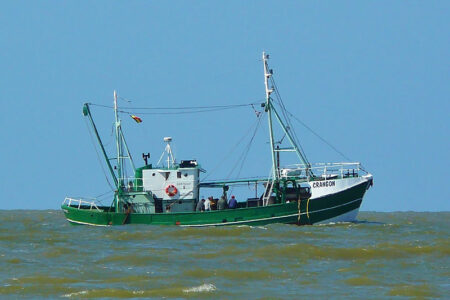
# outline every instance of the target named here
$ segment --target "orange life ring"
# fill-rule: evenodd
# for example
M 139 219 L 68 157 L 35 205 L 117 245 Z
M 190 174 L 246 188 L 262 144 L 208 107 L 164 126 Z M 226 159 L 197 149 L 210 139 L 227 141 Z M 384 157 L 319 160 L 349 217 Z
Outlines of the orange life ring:
M 170 184 L 172 185 L 168 185 L 165 190 L 166 194 L 171 197 L 175 196 L 178 192 L 177 188 L 174 185 Z

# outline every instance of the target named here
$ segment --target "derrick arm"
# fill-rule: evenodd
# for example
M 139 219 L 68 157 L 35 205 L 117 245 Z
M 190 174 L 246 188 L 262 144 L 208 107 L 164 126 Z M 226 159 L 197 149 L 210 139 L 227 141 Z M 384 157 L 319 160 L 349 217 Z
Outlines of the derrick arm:
M 110 163 L 110 161 L 106 153 L 106 151 L 104 147 L 94 122 L 89 108 L 89 104 L 85 103 L 83 106 L 83 115 L 87 117 L 89 120 L 94 131 L 103 154 L 107 165 L 114 181 L 116 187 L 118 187 L 118 180 Z
M 294 149 L 297 155 L 302 162 L 305 167 L 306 168 L 310 168 L 310 164 L 307 159 L 304 155 L 299 149 L 296 143 L 290 133 L 281 119 L 278 113 L 272 103 L 270 103 L 271 109 L 274 113 L 284 133 L 285 133 Z
M 305 167 L 306 173 L 311 175 L 310 164 L 307 159 L 305 155 L 299 148 L 289 130 L 284 123 L 280 117 L 272 102 L 271 93 L 276 89 L 275 85 L 269 88 L 269 80 L 272 76 L 273 73 L 271 69 L 269 69 L 267 59 L 268 61 L 269 57 L 264 51 L 263 53 L 263 58 L 265 81 L 266 97 L 265 110 L 268 114 L 269 128 L 270 139 L 272 159 L 273 165 L 273 176 L 274 180 L 278 180 L 280 178 L 279 169 L 279 163 L 275 156 L 279 154 L 281 150 L 282 151 L 291 151 L 295 152 L 302 163 Z M 274 115 L 285 135 L 287 136 L 292 148 L 280 149 L 276 149 L 275 146 L 273 134 L 272 115 Z

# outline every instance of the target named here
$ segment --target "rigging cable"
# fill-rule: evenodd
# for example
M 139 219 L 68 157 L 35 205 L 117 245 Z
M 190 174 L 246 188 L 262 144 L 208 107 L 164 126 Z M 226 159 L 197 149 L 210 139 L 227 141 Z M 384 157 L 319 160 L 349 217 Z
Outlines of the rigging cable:
M 103 143 L 105 148 L 109 146 L 113 140 L 114 130 L 114 123 L 112 123 L 110 136 L 109 137 L 107 142 Z
M 247 136 L 251 131 L 252 128 L 258 123 L 260 118 L 258 118 L 249 128 L 245 133 L 233 146 L 228 152 L 223 160 L 220 160 L 218 164 L 204 177 L 202 181 L 204 181 L 212 174 L 224 163 L 226 159 L 228 159 L 236 148 Z
M 100 206 L 104 206 L 106 205 L 102 202 L 105 200 L 101 198 L 103 198 L 110 194 L 114 192 L 115 191 L 111 190 L 109 191 L 108 191 L 99 195 L 98 195 L 94 198 L 96 203 L 102 205 Z
M 307 156 L 306 156 L 305 152 L 300 143 L 297 135 L 295 131 L 290 129 L 293 127 L 291 122 L 287 114 L 288 112 L 285 106 L 281 96 L 278 90 L 278 88 L 274 79 L 272 75 L 271 80 L 271 81 L 275 89 L 275 93 L 277 96 L 278 103 L 281 107 L 281 111 L 288 126 L 291 133 L 295 142 L 300 149 L 300 151 L 305 158 L 307 160 Z M 306 161 L 308 164 L 310 162 Z
M 289 112 L 287 112 L 289 115 L 297 121 L 309 131 L 313 134 L 318 138 L 332 149 L 339 154 L 345 159 L 349 161 L 353 161 L 352 160 L 340 151 L 329 142 L 322 137 L 311 128 L 299 119 Z M 365 170 L 361 163 L 361 169 L 365 171 Z
M 251 102 L 253 103 L 237 104 L 224 105 L 202 106 L 195 106 L 173 107 L 134 107 L 130 106 L 126 109 L 133 110 L 190 110 L 217 109 L 226 109 L 233 108 L 250 106 L 255 105 L 261 103 L 259 102 Z M 105 108 L 109 108 L 113 109 L 115 107 L 108 105 L 98 104 L 92 103 L 88 103 L 92 106 L 96 106 Z
M 199 113 L 212 112 L 244 107 L 252 106 L 261 102 L 251 102 L 253 103 L 242 104 L 226 105 L 204 106 L 180 107 L 133 107 L 129 106 L 125 108 L 118 110 L 119 113 L 130 114 L 134 113 L 137 110 L 139 114 L 146 115 L 167 115 L 190 114 Z M 113 106 L 92 103 L 88 103 L 92 106 L 96 106 L 100 107 L 113 109 Z M 139 110 L 147 110 L 160 111 L 158 112 L 145 112 Z M 159 112 L 162 110 L 167 112 Z
M 228 176 L 229 178 L 233 172 L 237 166 L 237 165 L 241 159 L 241 165 L 237 173 L 236 177 L 240 177 L 239 176 L 242 170 L 251 147 L 257 132 L 261 123 L 262 118 L 258 116 L 258 121 L 252 136 L 244 151 L 237 161 L 236 164 L 230 172 Z
M 98 151 L 95 145 L 94 139 L 92 135 L 92 133 L 86 119 L 85 118 L 85 123 L 88 129 L 89 134 L 96 153 L 97 158 L 102 170 L 108 184 L 111 189 L 111 191 L 114 191 L 114 189 L 111 184 L 109 180 L 105 170 L 102 162 L 101 161 Z
M 303 126 L 317 137 L 323 142 L 339 154 L 345 159 L 349 161 L 353 160 L 349 158 L 330 143 L 323 138 L 303 122 L 299 119 L 296 117 L 286 109 L 283 101 L 278 91 L 278 86 L 277 88 L 276 83 L 273 77 L 271 77 L 272 83 L 273 84 L 275 88 L 275 92 L 279 101 L 278 101 L 285 119 L 288 124 L 288 125 L 292 127 L 290 120 L 291 119 L 287 116 L 289 115 L 297 121 Z M 303 150 L 296 134 L 295 131 L 292 130 L 293 135 L 296 142 L 300 148 L 303 154 L 306 156 Z M 362 170 L 366 171 L 365 170 L 362 164 L 360 164 Z
M 97 199 L 97 200 L 113 192 L 113 190 L 110 190 L 106 192 L 98 195 L 94 198 Z
M 243 152 L 240 156 L 236 163 L 230 172 L 229 171 L 228 178 L 229 178 L 236 168 L 240 160 L 242 161 L 241 164 L 240 168 L 236 176 L 237 177 L 239 177 L 240 173 L 241 172 L 247 156 L 248 156 L 249 151 L 254 139 L 262 119 L 263 118 L 258 117 L 258 121 L 255 128 L 252 136 L 249 142 L 245 148 Z
M 215 108 L 203 109 L 187 111 L 164 112 L 137 112 L 138 114 L 143 115 L 171 115 L 190 114 L 200 113 L 211 112 L 227 110 L 235 108 L 236 107 L 225 107 L 223 108 Z M 134 112 L 123 110 L 118 110 L 119 113 L 123 113 L 128 115 L 134 113 Z

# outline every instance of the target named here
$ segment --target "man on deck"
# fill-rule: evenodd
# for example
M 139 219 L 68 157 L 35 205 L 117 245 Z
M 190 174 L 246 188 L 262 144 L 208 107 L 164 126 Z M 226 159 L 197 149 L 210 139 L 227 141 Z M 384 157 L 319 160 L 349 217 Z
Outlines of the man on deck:
M 234 209 L 237 208 L 237 202 L 234 195 L 233 195 L 230 200 L 228 204 L 228 208 L 230 209 Z
M 196 209 L 196 211 L 204 211 L 205 209 L 205 199 L 201 199 L 197 204 Z
M 211 206 L 213 199 L 213 197 L 211 196 L 205 201 L 204 206 L 205 204 L 205 211 L 211 211 Z
M 217 204 L 218 208 L 218 210 L 223 210 L 227 208 L 227 201 L 225 197 L 226 196 L 221 196 L 221 198 L 219 200 Z

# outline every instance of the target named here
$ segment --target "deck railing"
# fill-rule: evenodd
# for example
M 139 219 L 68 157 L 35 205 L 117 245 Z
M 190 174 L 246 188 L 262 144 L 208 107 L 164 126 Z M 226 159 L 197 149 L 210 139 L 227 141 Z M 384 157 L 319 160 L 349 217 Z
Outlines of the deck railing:
M 310 168 L 308 168 L 314 175 L 326 179 L 334 176 L 338 176 L 342 178 L 347 177 L 355 177 L 360 176 L 360 172 L 366 172 L 361 168 L 361 164 L 358 162 L 340 162 L 336 163 L 318 163 L 312 164 Z M 306 172 L 307 168 L 302 165 L 295 164 L 297 165 L 290 165 L 282 169 L 281 170 L 281 177 L 298 176 L 306 176 Z
M 90 210 L 95 209 L 98 211 L 102 211 L 103 210 L 99 209 L 96 203 L 98 201 L 94 199 L 82 198 L 78 198 L 66 197 L 63 202 L 63 204 L 65 204 L 70 207 L 70 206 L 74 207 L 74 206 L 78 208 L 79 210 L 83 205 L 83 207 L 87 206 L 90 207 Z

